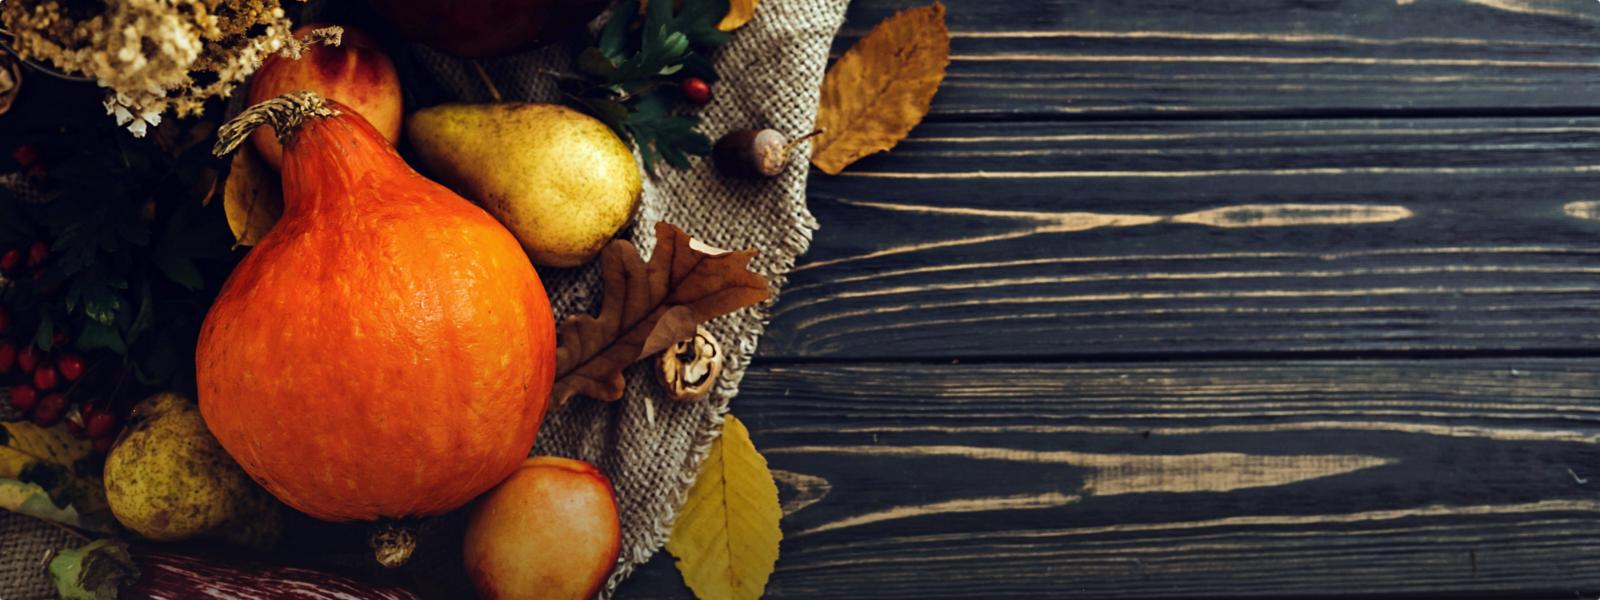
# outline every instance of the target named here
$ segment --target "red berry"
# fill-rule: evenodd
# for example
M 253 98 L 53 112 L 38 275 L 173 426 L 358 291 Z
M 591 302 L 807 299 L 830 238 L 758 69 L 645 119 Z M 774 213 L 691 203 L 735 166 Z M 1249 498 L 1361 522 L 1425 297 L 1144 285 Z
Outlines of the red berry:
M 97 411 L 87 416 L 85 428 L 90 438 L 95 439 L 106 437 L 115 432 L 118 424 L 116 417 L 108 412 L 101 412 Z
M 10 393 L 10 404 L 15 408 L 22 411 L 29 411 L 33 409 L 38 399 L 37 390 L 28 385 L 24 384 L 11 388 Z
M 52 348 L 55 349 L 61 348 L 65 346 L 69 340 L 65 332 L 61 330 L 56 330 L 52 336 Z
M 0 376 L 10 372 L 16 361 L 17 355 L 17 349 L 15 345 L 9 342 L 0 341 Z
M 57 361 L 56 367 L 64 379 L 69 382 L 75 381 L 83 374 L 84 366 L 82 359 L 78 355 L 69 353 L 64 353 Z M 0 349 L 0 366 L 3 366 L 3 349 Z M 4 368 L 0 368 L 0 373 L 4 372 Z
M 69 415 L 65 420 L 65 425 L 68 432 L 78 439 L 90 439 L 84 427 L 78 420 L 74 419 Z
M 17 354 L 17 364 L 25 374 L 32 373 L 39 361 L 39 355 L 34 345 L 28 344 Z
M 9 330 L 11 323 L 11 318 L 8 312 L 2 307 L 0 307 L 0 335 L 4 334 Z
M 27 262 L 27 266 L 32 267 L 36 267 L 42 264 L 49 256 L 49 248 L 43 241 L 36 241 L 28 248 Z
M 0 273 L 13 273 L 22 264 L 24 256 L 22 248 L 12 248 L 0 253 Z
M 704 105 L 710 102 L 711 98 L 711 90 L 709 84 L 701 78 L 695 77 L 690 77 L 685 79 L 681 83 L 681 90 L 685 97 L 692 103 L 698 105 Z
M 60 422 L 65 413 L 67 406 L 65 395 L 58 393 L 42 396 L 32 411 L 34 422 L 41 426 L 48 427 Z
M 94 439 L 92 445 L 92 449 L 96 452 L 102 454 L 108 453 L 112 446 L 116 438 L 109 436 L 103 437 Z
M 39 158 L 38 148 L 31 144 L 25 144 L 16 148 L 12 155 L 13 159 L 20 165 L 24 167 L 30 166 Z
M 47 391 L 54 388 L 58 382 L 58 374 L 53 365 L 46 361 L 39 364 L 33 372 L 33 378 L 34 386 L 41 391 Z

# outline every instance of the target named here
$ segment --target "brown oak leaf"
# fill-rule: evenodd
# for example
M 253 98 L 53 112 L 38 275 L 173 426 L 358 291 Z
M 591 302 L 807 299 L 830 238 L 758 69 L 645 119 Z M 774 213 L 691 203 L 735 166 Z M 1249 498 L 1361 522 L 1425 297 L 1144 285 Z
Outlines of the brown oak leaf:
M 812 163 L 825 173 L 834 175 L 860 158 L 889 149 L 905 138 L 927 113 L 949 63 L 950 42 L 943 5 L 936 2 L 930 6 L 902 11 L 882 22 L 850 48 L 827 72 L 822 86 L 817 125 L 823 132 L 813 143 Z
M 567 318 L 558 328 L 557 370 L 550 403 L 558 407 L 576 394 L 607 401 L 621 399 L 624 388 L 623 370 L 634 362 L 657 353 L 694 334 L 696 326 L 744 307 L 762 302 L 771 296 L 767 280 L 748 270 L 748 263 L 757 253 L 753 250 L 711 254 L 692 247 L 690 235 L 664 221 L 656 225 L 657 243 L 648 264 L 629 241 L 614 240 L 601 252 L 602 304 L 598 315 L 578 315 Z

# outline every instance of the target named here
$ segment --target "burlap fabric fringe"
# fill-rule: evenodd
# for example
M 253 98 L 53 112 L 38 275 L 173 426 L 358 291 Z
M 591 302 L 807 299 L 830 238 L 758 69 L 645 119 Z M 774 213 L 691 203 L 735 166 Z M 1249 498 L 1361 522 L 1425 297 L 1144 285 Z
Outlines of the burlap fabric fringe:
M 623 526 L 622 556 L 602 595 L 609 596 L 623 579 L 664 545 L 681 503 L 713 441 L 755 350 L 770 307 L 760 306 L 719 319 L 708 327 L 727 349 L 728 361 L 713 397 L 706 402 L 680 403 L 667 400 L 641 365 L 631 370 L 624 400 L 608 404 L 580 398 L 548 416 L 535 452 L 578 458 L 597 464 L 616 485 Z M 847 0 L 765 0 L 750 23 L 738 31 L 715 56 L 719 76 L 712 103 L 701 110 L 702 130 L 714 138 L 728 131 L 748 127 L 770 127 L 794 136 L 809 131 L 814 123 L 821 82 L 833 38 L 844 17 Z M 665 219 L 716 248 L 758 248 L 752 268 L 781 288 L 798 255 L 806 250 L 817 224 L 805 205 L 808 144 L 803 144 L 789 170 L 771 181 L 739 181 L 717 176 L 708 161 L 697 160 L 690 170 L 660 169 L 658 177 L 646 181 L 645 195 L 634 225 L 624 234 L 646 253 L 653 247 L 653 224 Z M 64 541 L 58 530 L 11 515 L 0 516 L 0 598 L 7 600 L 50 597 L 50 589 L 37 568 L 38 555 Z M 471 64 L 422 47 L 412 47 L 397 56 L 413 107 L 447 101 L 488 102 L 489 96 Z M 481 63 L 507 100 L 559 101 L 553 82 L 542 70 L 569 70 L 574 46 L 557 46 Z M 594 266 L 569 270 L 541 269 L 558 317 L 596 309 L 599 298 L 598 272 Z M 426 535 L 416 559 L 419 568 L 449 580 L 458 577 L 453 553 L 426 546 Z M 440 542 L 450 539 L 460 519 L 444 519 Z M 646 404 L 654 404 L 654 424 L 647 419 Z

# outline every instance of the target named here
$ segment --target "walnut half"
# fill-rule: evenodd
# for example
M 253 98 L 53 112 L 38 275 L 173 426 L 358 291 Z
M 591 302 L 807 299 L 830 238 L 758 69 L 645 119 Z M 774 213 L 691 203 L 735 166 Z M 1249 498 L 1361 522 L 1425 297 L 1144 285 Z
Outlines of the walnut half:
M 659 382 L 674 401 L 689 401 L 699 399 L 709 394 L 720 374 L 724 355 L 719 343 L 703 328 L 698 328 L 693 337 L 678 342 L 659 355 L 656 370 Z

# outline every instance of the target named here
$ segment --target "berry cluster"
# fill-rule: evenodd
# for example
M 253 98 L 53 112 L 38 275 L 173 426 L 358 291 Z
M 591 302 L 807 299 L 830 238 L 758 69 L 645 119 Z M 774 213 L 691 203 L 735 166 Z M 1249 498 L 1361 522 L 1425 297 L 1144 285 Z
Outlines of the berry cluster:
M 88 401 L 74 407 L 69 400 L 69 393 L 86 372 L 85 357 L 67 350 L 70 339 L 64 331 L 55 332 L 48 351 L 42 350 L 18 330 L 10 312 L 0 305 L 0 389 L 8 388 L 9 405 L 41 426 L 49 427 L 65 421 L 69 430 L 78 438 L 93 440 L 94 448 L 102 453 L 108 450 L 120 429 L 121 420 L 116 409 L 110 406 L 98 408 Z M 13 280 L 25 277 L 40 279 L 49 258 L 49 247 L 43 242 L 35 242 L 26 248 L 13 248 L 0 252 L 0 275 Z

